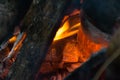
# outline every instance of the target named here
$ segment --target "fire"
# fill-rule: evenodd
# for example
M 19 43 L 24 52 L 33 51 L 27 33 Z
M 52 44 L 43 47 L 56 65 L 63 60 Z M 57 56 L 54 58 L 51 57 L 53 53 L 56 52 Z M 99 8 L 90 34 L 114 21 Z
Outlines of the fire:
M 78 28 L 77 30 L 78 26 L 82 25 L 79 23 L 78 23 L 75 25 L 71 27 L 71 29 L 70 28 L 68 20 L 66 23 L 65 21 L 65 23 L 57 32 L 55 36 L 54 41 L 62 39 L 73 35 L 77 33 L 78 32 Z M 72 31 L 71 30 L 74 29 L 76 28 L 76 30 Z
M 76 9 L 71 14 L 65 16 L 62 21 L 62 26 L 58 30 L 56 33 L 55 37 L 54 37 L 54 41 L 66 38 L 73 35 L 77 33 L 78 31 L 79 26 L 82 24 L 80 23 L 79 14 L 80 14 L 80 10 Z M 74 18 L 73 18 L 74 15 Z M 76 19 L 74 20 L 74 19 Z
M 7 75 L 10 68 L 14 61 L 15 61 L 17 54 L 22 46 L 23 42 L 24 41 L 26 37 L 26 33 L 24 32 L 22 33 L 21 33 L 17 35 L 15 35 L 8 40 L 5 44 L 6 45 L 2 45 L 4 46 L 2 50 L 0 52 L 1 53 L 0 56 L 1 60 L 0 58 L 0 62 L 5 63 L 3 64 L 5 65 L 1 64 L 2 68 L 0 68 L 0 71 L 3 71 L 1 72 L 0 73 L 0 78 L 7 76 L 5 75 Z
M 68 73 L 72 72 L 73 71 L 77 68 L 80 67 L 82 63 L 86 62 L 92 54 L 98 52 L 100 49 L 102 49 L 102 48 L 107 47 L 107 41 L 106 40 L 104 40 L 104 37 L 102 37 L 103 35 L 101 33 L 100 34 L 99 33 L 97 33 L 98 31 L 96 31 L 96 29 L 94 29 L 93 28 L 91 29 L 92 31 L 89 30 L 87 31 L 87 29 L 86 30 L 83 27 L 80 21 L 80 15 L 76 15 L 76 14 L 79 14 L 80 11 L 75 11 L 75 12 L 73 12 L 72 14 L 70 14 L 70 16 L 68 15 L 64 17 L 64 19 L 62 20 L 62 24 L 61 24 L 62 26 L 58 30 L 56 33 L 55 37 L 55 36 L 52 44 L 48 52 L 48 54 L 46 55 L 45 61 L 43 63 L 41 69 L 40 69 L 40 77 L 41 75 L 45 75 L 46 73 L 54 73 L 55 75 L 51 75 L 51 74 L 50 75 L 52 76 L 48 78 L 47 77 L 45 77 L 46 80 L 49 80 L 49 79 L 54 77 L 55 79 L 54 80 L 57 80 L 58 75 L 61 76 L 61 78 L 59 78 L 59 80 L 63 80 L 64 79 L 64 77 L 68 75 Z M 62 71 L 62 73 L 61 72 L 59 73 L 59 71 L 58 71 L 59 69 L 64 71 Z M 67 74 L 65 74 L 66 73 L 65 70 L 67 70 L 67 72 L 68 72 Z M 62 76 L 63 74 L 65 74 L 65 76 Z M 94 35 L 95 37 L 93 37 Z M 38 78 L 37 80 L 39 80 Z
M 100 50 L 101 49 L 105 47 L 107 47 L 108 43 L 109 42 L 105 40 L 104 36 L 101 32 L 96 29 L 92 28 L 89 25 L 87 28 L 89 27 L 92 30 L 86 29 L 82 26 L 82 25 L 80 21 L 80 10 L 76 10 L 71 13 L 72 14 L 67 15 L 63 18 L 61 26 L 56 33 L 56 34 L 50 48 L 42 65 L 39 72 L 38 76 L 40 76 L 40 80 L 42 78 L 42 80 L 50 80 L 48 79 L 55 80 L 63 80 L 66 76 L 77 68 L 81 66 L 81 64 L 86 62 L 92 54 L 94 54 Z M 49 75 L 49 77 L 47 76 L 45 76 L 44 75 Z M 39 80 L 38 78 L 37 80 Z
M 69 20 L 65 22 L 62 27 L 60 27 L 55 36 L 54 41 L 58 40 L 71 36 L 75 34 L 79 31 L 78 29 L 81 24 L 79 23 L 76 24 L 72 26 L 70 26 Z
M 63 26 L 60 27 L 56 33 L 55 37 L 53 42 L 57 40 L 61 40 L 62 42 L 62 39 L 66 38 L 67 39 L 72 36 L 75 35 L 77 35 L 76 39 L 73 39 L 77 41 L 74 41 L 69 40 L 69 42 L 65 43 L 65 45 L 62 53 L 63 55 L 63 57 L 62 62 L 67 63 L 75 62 L 78 63 L 82 61 L 82 63 L 86 61 L 92 54 L 97 52 L 103 48 L 107 47 L 108 43 L 109 42 L 105 40 L 102 33 L 97 30 L 98 29 L 93 28 L 92 27 L 90 32 L 90 29 L 87 33 L 86 31 L 88 31 L 84 29 L 80 22 L 80 17 L 78 16 L 75 17 L 76 14 L 81 14 L 78 12 L 81 12 L 76 10 L 71 14 L 69 14 L 73 17 L 69 19 L 69 16 L 65 16 L 63 20 L 61 21 L 64 22 Z M 77 64 L 77 67 L 78 67 L 81 65 L 79 64 Z M 72 69 L 75 69 L 76 67 L 74 68 Z M 93 37 L 94 36 L 96 37 Z
M 69 22 L 67 20 L 64 25 L 58 30 L 55 36 L 54 40 L 58 40 L 66 37 L 65 35 L 67 30 L 69 29 Z
M 10 44 L 11 43 L 14 43 L 16 41 L 17 37 L 15 36 L 13 36 L 13 37 L 9 39 Z

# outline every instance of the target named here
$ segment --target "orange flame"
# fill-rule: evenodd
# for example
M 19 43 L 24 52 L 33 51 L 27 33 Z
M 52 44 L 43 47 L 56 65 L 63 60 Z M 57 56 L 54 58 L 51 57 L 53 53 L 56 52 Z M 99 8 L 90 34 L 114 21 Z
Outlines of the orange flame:
M 68 20 L 62 25 L 64 26 L 60 27 L 55 36 L 54 41 L 58 40 L 71 36 L 75 34 L 77 34 L 77 33 L 79 30 L 78 29 L 81 24 L 82 23 L 76 23 L 75 25 L 71 26 L 70 25 L 69 20 Z
M 10 44 L 11 43 L 14 43 L 16 41 L 17 37 L 15 36 L 13 36 L 13 37 L 9 39 Z
M 80 22 L 79 23 L 78 22 L 76 23 L 75 19 L 74 21 L 72 21 L 72 23 L 76 23 L 77 23 L 71 26 L 71 19 L 69 19 L 70 16 L 75 16 L 75 15 L 79 15 L 80 14 L 80 10 L 76 9 L 68 16 L 67 14 L 66 16 L 63 18 L 62 23 L 65 23 L 59 29 L 57 32 L 54 38 L 54 41 L 56 41 L 56 40 L 60 40 L 60 39 L 66 38 L 66 37 L 72 36 L 72 35 L 76 34 L 78 32 L 78 29 L 81 24 L 80 24 Z M 79 17 L 77 17 L 77 22 L 79 20 Z M 68 20 L 67 19 L 68 19 Z M 67 21 L 66 20 L 67 20 Z
M 67 20 L 64 24 L 57 32 L 54 39 L 55 40 L 63 39 L 63 38 L 67 36 L 64 35 L 65 33 L 69 28 L 69 22 Z

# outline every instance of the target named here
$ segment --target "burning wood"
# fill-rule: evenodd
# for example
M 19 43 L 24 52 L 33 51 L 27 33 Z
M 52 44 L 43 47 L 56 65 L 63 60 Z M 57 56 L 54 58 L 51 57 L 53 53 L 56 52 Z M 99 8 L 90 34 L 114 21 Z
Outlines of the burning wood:
M 11 50 L 8 55 L 3 61 L 3 62 L 7 60 L 7 59 L 11 59 L 15 54 L 15 52 L 19 50 L 21 48 L 23 40 L 25 39 L 26 35 L 26 33 L 22 32 L 24 33 L 20 33 L 17 37 L 14 37 L 14 36 L 9 40 L 10 42 L 15 41 Z M 14 40 L 14 38 L 15 38 L 15 39 Z
M 1 73 L 0 74 L 0 78 L 4 78 L 7 74 L 11 66 L 15 60 L 18 52 L 19 52 L 20 47 L 21 49 L 22 43 L 24 40 L 26 36 L 26 33 L 20 33 L 17 35 L 15 35 L 11 38 L 3 45 L 1 45 L 1 48 L 0 53 L 4 55 L 1 55 L 1 60 L 0 58 L 1 65 L 0 63 L 1 66 L 1 70 L 0 68 Z
M 103 48 L 106 48 L 108 44 L 108 40 L 103 36 L 105 36 L 107 35 L 97 29 L 91 26 L 88 30 L 87 32 L 83 27 L 80 22 L 80 13 L 75 14 L 74 10 L 72 15 L 71 13 L 72 16 L 68 17 L 69 16 L 65 16 L 65 18 L 63 20 L 62 26 L 60 27 L 56 33 L 56 35 L 50 49 L 49 50 L 44 62 L 43 63 L 41 68 L 39 74 L 39 78 L 38 80 L 42 78 L 42 80 L 51 78 L 51 80 L 57 80 L 59 75 L 59 80 L 63 80 L 64 78 L 62 76 L 63 73 L 66 73 L 66 76 L 77 68 L 81 66 L 83 63 L 87 61 L 92 54 L 97 52 Z M 43 75 L 47 75 L 50 77 L 48 78 L 45 77 L 47 76 L 41 77 Z M 62 70 L 62 75 L 61 72 L 59 74 L 59 70 Z

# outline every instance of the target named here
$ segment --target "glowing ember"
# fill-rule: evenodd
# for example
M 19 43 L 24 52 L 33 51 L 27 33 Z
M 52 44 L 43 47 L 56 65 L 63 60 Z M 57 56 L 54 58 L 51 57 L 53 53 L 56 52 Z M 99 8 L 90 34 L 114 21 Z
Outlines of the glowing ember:
M 108 41 L 105 41 L 103 37 L 102 39 L 102 36 L 96 36 L 100 38 L 98 39 L 102 40 L 99 42 L 98 40 L 97 42 L 97 38 L 94 37 L 96 40 L 96 41 L 95 42 L 92 38 L 92 34 L 91 36 L 89 32 L 89 35 L 87 32 L 86 34 L 82 27 L 79 29 L 78 36 L 79 50 L 80 51 L 82 56 L 83 56 L 84 60 L 87 60 L 91 55 L 92 54 L 97 52 L 102 49 L 102 48 L 107 47 Z M 94 32 L 94 30 L 91 31 L 95 33 L 93 34 L 97 34 L 98 33 Z

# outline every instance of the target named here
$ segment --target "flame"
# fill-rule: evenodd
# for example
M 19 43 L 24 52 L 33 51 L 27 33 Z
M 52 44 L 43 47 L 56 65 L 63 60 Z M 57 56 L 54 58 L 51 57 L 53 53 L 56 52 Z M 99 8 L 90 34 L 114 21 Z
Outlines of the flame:
M 77 61 L 80 57 L 81 61 L 85 62 L 92 54 L 97 52 L 103 48 L 106 48 L 108 45 L 108 41 L 104 39 L 103 35 L 104 37 L 103 33 L 98 31 L 97 29 L 89 27 L 92 29 L 87 32 L 84 29 L 80 22 L 80 20 L 78 20 L 79 18 L 77 17 L 79 16 L 75 17 L 74 16 L 74 15 L 79 14 L 80 14 L 80 11 L 76 10 L 71 14 L 69 15 L 73 17 L 73 18 L 69 19 L 68 20 L 69 16 L 65 16 L 63 20 L 61 21 L 66 23 L 62 24 L 64 25 L 60 27 L 55 36 L 54 41 L 66 38 L 71 36 L 75 34 L 77 34 L 77 45 L 78 45 L 77 47 L 71 44 L 74 44 L 72 43 L 68 44 L 67 42 L 67 44 L 68 47 L 63 52 L 69 52 L 64 54 L 66 55 L 62 56 L 66 58 L 62 61 L 66 62 L 70 62 Z M 74 23 L 75 24 L 71 26 L 71 22 L 72 23 Z M 74 49 L 73 47 L 78 48 L 79 49 Z M 96 35 L 96 37 L 92 37 L 94 36 Z M 71 19 L 73 19 L 73 22 L 72 21 Z M 78 18 L 78 19 L 74 19 L 77 18 Z M 72 49 L 69 48 L 71 48 L 72 46 Z M 66 19 L 67 21 L 65 21 Z M 75 21 L 76 20 L 78 21 Z M 70 50 L 67 50 L 68 49 Z
M 61 28 L 60 27 L 56 34 L 54 40 L 58 40 L 64 38 L 66 36 L 63 36 L 66 30 L 67 31 L 69 28 L 69 22 L 67 20 Z
M 17 37 L 15 36 L 13 36 L 13 37 L 9 39 L 10 44 L 11 43 L 14 43 L 16 41 Z
M 92 29 L 91 33 L 87 34 L 83 28 L 83 27 L 80 22 L 80 19 L 81 18 L 76 18 L 79 19 L 78 21 L 74 21 L 76 20 L 75 18 L 77 17 L 73 17 L 75 16 L 73 15 L 80 14 L 80 11 L 76 10 L 71 14 L 70 14 L 73 18 L 72 17 L 73 21 L 71 22 L 71 21 L 69 18 L 68 20 L 69 16 L 65 16 L 63 20 L 62 19 L 62 23 L 65 22 L 63 25 L 63 26 L 60 27 L 56 33 L 54 40 L 54 41 L 63 39 L 71 36 L 75 34 L 77 34 L 77 38 L 79 50 L 78 48 L 79 51 L 75 52 L 73 56 L 72 53 L 72 52 L 73 51 L 69 51 L 67 52 L 71 52 L 70 54 L 65 54 L 65 56 L 64 56 L 66 60 L 63 61 L 67 62 L 68 60 L 68 62 L 72 60 L 73 58 L 74 57 L 75 57 L 75 53 L 79 58 L 80 56 L 81 60 L 85 62 L 92 54 L 97 52 L 101 49 L 108 46 L 108 41 L 105 41 L 103 37 L 102 36 L 101 37 L 102 33 L 99 35 L 100 34 L 95 32 L 97 32 L 97 30 L 92 28 Z M 93 35 L 92 33 L 96 34 L 97 35 L 97 39 L 95 36 L 93 40 L 91 35 Z M 71 23 L 75 23 L 74 24 L 74 25 L 71 26 Z M 74 59 L 78 60 L 79 59 L 74 58 Z
M 66 38 L 67 37 L 71 36 L 75 34 L 79 31 L 78 29 L 81 24 L 82 23 L 76 23 L 75 25 L 71 26 L 70 25 L 69 20 L 67 20 L 63 25 L 63 26 L 59 28 L 59 29 L 56 33 L 54 40 L 54 41 Z M 66 17 L 65 16 L 65 18 L 66 18 Z
M 58 40 L 71 36 L 75 34 L 77 34 L 77 39 L 78 45 L 77 43 L 78 47 L 78 52 L 76 48 L 75 50 L 74 48 L 73 53 L 70 49 L 70 45 L 72 47 L 74 47 L 74 44 L 73 46 L 71 42 L 68 46 L 69 46 L 69 48 L 68 48 L 64 51 L 62 52 L 66 52 L 66 51 L 69 53 L 65 53 L 64 57 L 63 55 L 64 59 L 63 61 L 66 62 L 73 62 L 78 60 L 79 59 L 84 62 L 87 60 L 88 60 L 88 59 L 92 54 L 97 52 L 103 48 L 106 48 L 108 45 L 108 41 L 106 41 L 103 37 L 102 33 L 99 33 L 97 30 L 97 29 L 92 28 L 92 31 L 88 31 L 88 32 L 87 34 L 80 22 L 78 22 L 71 26 L 70 23 L 71 23 L 70 20 L 67 20 L 62 27 L 60 27 L 56 34 L 55 39 L 54 37 L 54 41 Z M 91 37 L 93 36 L 93 32 L 96 36 L 97 37 Z M 67 18 L 68 18 L 68 16 L 64 17 Z M 64 18 L 63 21 L 65 20 Z M 69 49 L 68 51 L 66 50 Z M 76 60 L 73 60 L 74 59 Z
M 79 16 L 78 15 L 80 14 L 80 10 L 76 9 L 71 14 L 64 16 L 64 18 L 63 18 L 62 23 L 63 25 L 58 30 L 56 33 L 55 37 L 54 37 L 54 41 L 58 40 L 63 39 L 67 37 L 71 36 L 77 33 L 78 32 L 78 29 L 81 24 L 79 20 L 80 20 Z M 69 18 L 74 16 L 75 18 L 72 18 L 75 19 L 76 18 L 77 20 L 73 20 L 73 21 L 71 21 L 72 19 Z M 71 25 L 71 23 L 74 23 L 74 25 Z M 77 18 L 76 17 L 77 17 Z M 79 21 L 79 22 L 78 21 Z

